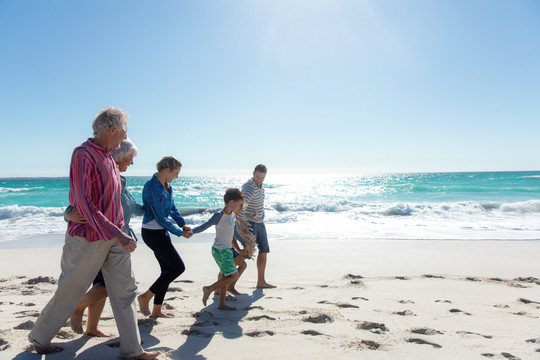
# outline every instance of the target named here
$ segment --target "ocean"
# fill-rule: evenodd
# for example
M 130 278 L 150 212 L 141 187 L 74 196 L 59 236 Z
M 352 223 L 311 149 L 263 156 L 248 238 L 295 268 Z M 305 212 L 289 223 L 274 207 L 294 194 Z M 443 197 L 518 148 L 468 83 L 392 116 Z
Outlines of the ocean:
M 267 229 L 271 240 L 285 240 L 306 239 L 319 240 L 348 239 L 352 240 L 373 239 L 514 240 L 540 240 L 540 171 L 530 172 L 480 172 L 385 174 L 365 176 L 325 175 L 268 175 L 265 182 L 266 196 L 265 208 Z M 62 214 L 68 203 L 68 178 L 5 178 L 0 180 L 0 244 L 13 246 L 41 236 L 63 234 L 67 227 Z M 181 177 L 173 183 L 175 203 L 189 225 L 197 225 L 209 218 L 213 212 L 221 208 L 224 191 L 229 187 L 241 187 L 248 177 Z M 142 203 L 142 189 L 149 177 L 128 177 L 128 188 L 138 201 Z M 139 232 L 142 217 L 135 217 L 132 221 L 133 228 Z

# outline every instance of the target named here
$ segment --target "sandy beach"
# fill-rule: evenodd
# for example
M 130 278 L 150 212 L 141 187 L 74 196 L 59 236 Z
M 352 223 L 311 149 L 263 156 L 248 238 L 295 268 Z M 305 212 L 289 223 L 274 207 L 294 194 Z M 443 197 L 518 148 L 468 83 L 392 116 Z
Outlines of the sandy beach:
M 255 262 L 248 260 L 248 268 L 238 283 L 238 289 L 245 294 L 229 300 L 228 304 L 237 307 L 236 311 L 217 310 L 217 296 L 204 308 L 201 287 L 214 281 L 218 269 L 210 256 L 210 242 L 175 242 L 188 270 L 172 285 L 166 299 L 167 312 L 175 316 L 169 319 L 150 319 L 139 313 L 139 326 L 144 349 L 161 351 L 160 359 L 289 359 L 295 357 L 313 359 L 540 359 L 540 281 L 539 276 L 540 241 L 333 240 L 329 241 L 286 240 L 273 242 L 266 279 L 279 286 L 275 289 L 255 290 L 256 271 Z M 64 326 L 53 342 L 66 349 L 61 353 L 44 357 L 29 351 L 27 337 L 30 328 L 41 310 L 54 293 L 59 273 L 61 246 L 42 248 L 9 248 L 0 250 L 0 359 L 117 359 L 119 338 L 94 338 L 75 334 L 69 326 Z M 144 291 L 158 275 L 159 269 L 154 256 L 143 243 L 132 256 L 139 291 Z M 111 309 L 107 303 L 100 324 L 102 331 L 118 334 Z

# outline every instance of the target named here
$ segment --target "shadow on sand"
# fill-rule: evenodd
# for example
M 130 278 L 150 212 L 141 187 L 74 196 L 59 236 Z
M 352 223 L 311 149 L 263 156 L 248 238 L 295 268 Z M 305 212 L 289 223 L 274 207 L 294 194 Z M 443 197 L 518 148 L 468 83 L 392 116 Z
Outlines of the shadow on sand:
M 186 342 L 177 349 L 167 355 L 172 359 L 192 359 L 201 360 L 206 359 L 200 352 L 208 346 L 216 334 L 221 334 L 224 338 L 234 339 L 243 336 L 243 331 L 239 324 L 242 319 L 245 318 L 253 304 L 264 296 L 263 289 L 256 289 L 251 295 L 245 294 L 236 296 L 236 301 L 233 305 L 238 310 L 221 310 L 217 309 L 217 297 L 214 297 L 215 302 L 194 314 L 195 321 L 188 330 L 183 331 L 183 334 L 188 336 Z

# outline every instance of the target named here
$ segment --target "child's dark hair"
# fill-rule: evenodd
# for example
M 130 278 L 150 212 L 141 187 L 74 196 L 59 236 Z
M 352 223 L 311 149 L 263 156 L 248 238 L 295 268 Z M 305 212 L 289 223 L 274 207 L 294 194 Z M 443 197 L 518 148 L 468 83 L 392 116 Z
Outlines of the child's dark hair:
M 230 188 L 228 189 L 227 189 L 225 194 L 224 197 L 224 201 L 226 205 L 229 201 L 236 201 L 245 199 L 243 194 L 239 189 L 235 188 Z

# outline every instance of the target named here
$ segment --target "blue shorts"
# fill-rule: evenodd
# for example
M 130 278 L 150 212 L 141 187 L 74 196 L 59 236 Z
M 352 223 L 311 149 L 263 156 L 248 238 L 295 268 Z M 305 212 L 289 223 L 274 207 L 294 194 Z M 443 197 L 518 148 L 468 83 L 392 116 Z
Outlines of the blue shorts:
M 256 239 L 256 243 L 258 247 L 259 253 L 269 253 L 270 251 L 267 234 L 266 230 L 265 225 L 266 224 L 262 223 L 249 222 L 250 227 L 251 225 L 252 232 Z

